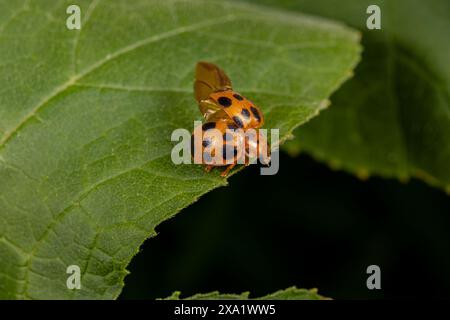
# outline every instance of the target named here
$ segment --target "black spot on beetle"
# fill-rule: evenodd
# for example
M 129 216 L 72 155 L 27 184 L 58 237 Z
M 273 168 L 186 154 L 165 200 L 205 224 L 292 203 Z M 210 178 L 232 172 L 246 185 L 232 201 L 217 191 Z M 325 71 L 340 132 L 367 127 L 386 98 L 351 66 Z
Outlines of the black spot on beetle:
M 202 130 L 204 131 L 208 131 L 206 130 L 212 129 L 216 127 L 216 123 L 214 122 L 209 122 L 207 123 L 206 123 L 202 125 Z
M 247 109 L 243 108 L 241 112 L 242 115 L 247 119 L 249 119 L 250 115 L 250 113 Z
M 251 106 L 253 107 L 250 107 L 250 109 L 255 118 L 259 121 L 257 122 L 261 122 L 261 117 L 258 111 L 255 107 Z
M 233 94 L 233 97 L 240 101 L 244 100 L 244 98 L 238 94 Z
M 239 128 L 243 128 L 244 125 L 243 124 L 242 120 L 237 116 L 233 116 L 233 118 L 232 118 L 235 123 Z
M 218 100 L 219 104 L 225 107 L 227 107 L 231 106 L 232 102 L 228 97 L 219 97 Z
M 223 152 L 222 156 L 224 160 L 230 160 L 235 157 L 236 157 L 237 153 L 237 148 L 233 146 L 228 144 L 224 144 L 223 147 Z M 231 157 L 233 158 L 230 158 Z
M 207 147 L 211 144 L 211 140 L 210 139 L 206 139 L 202 141 L 202 143 L 203 147 Z
M 234 130 L 238 128 L 235 124 L 229 124 L 226 126 L 230 129 Z

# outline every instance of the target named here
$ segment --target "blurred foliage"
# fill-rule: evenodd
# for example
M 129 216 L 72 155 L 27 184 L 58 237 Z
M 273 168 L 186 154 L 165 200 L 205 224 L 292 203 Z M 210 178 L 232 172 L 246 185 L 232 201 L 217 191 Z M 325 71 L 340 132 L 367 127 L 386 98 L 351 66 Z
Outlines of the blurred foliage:
M 364 48 L 362 60 L 355 72 L 355 77 L 346 83 L 332 98 L 332 105 L 323 114 L 295 132 L 296 139 L 286 147 L 291 153 L 303 150 L 328 163 L 334 168 L 340 168 L 354 173 L 363 178 L 373 174 L 386 177 L 396 177 L 404 181 L 413 176 L 450 191 L 450 61 L 448 57 L 450 52 L 450 0 L 324 0 L 256 0 L 250 1 L 296 12 L 302 12 L 339 20 L 363 32 L 362 41 Z M 369 5 L 378 5 L 381 10 L 381 30 L 368 30 L 365 22 L 369 16 L 366 12 Z
M 295 287 L 289 287 L 291 288 L 284 289 L 262 297 L 255 298 L 252 296 L 251 298 L 249 292 L 245 292 L 240 294 L 222 294 L 217 291 L 204 294 L 197 294 L 193 296 L 189 297 L 185 297 L 181 298 L 187 300 L 243 300 L 247 299 L 260 300 L 323 300 L 327 298 L 321 296 L 317 293 L 317 289 L 299 289 Z M 178 290 L 169 297 L 165 299 L 170 300 L 179 300 L 181 294 Z

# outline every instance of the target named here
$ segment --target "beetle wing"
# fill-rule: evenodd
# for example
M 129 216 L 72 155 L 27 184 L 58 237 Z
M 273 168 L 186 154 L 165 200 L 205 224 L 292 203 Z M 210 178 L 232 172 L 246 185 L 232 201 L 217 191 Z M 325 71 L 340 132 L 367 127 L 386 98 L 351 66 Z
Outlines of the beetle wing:
M 210 112 L 206 114 L 205 115 L 206 120 L 209 121 L 217 121 L 223 119 L 231 119 L 227 113 L 221 108 L 217 106 L 218 109 L 214 109 L 215 111 Z
M 215 113 L 221 109 L 215 102 L 210 99 L 205 99 L 207 100 L 201 100 L 199 103 L 199 107 L 200 111 L 207 120 L 209 120 L 211 115 Z M 212 120 L 210 121 L 214 121 L 216 120 Z
M 206 117 L 206 116 L 215 112 L 222 108 L 215 104 L 215 102 L 208 100 L 209 95 L 214 92 L 222 90 L 226 90 L 231 88 L 231 81 L 224 71 L 214 64 L 206 62 L 198 62 L 196 68 L 196 76 L 194 84 L 194 90 L 195 98 L 198 102 L 201 113 Z

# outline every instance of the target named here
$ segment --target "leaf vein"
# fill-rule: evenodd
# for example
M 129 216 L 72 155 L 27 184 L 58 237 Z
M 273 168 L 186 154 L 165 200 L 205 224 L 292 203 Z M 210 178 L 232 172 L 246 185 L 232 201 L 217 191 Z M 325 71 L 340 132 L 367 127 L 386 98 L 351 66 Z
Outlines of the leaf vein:
M 14 128 L 6 133 L 0 141 L 0 150 L 5 147 L 6 143 L 31 119 L 46 105 L 54 98 L 65 91 L 79 80 L 96 70 L 108 62 L 114 59 L 148 44 L 153 43 L 185 33 L 192 32 L 207 27 L 222 24 L 236 19 L 235 15 L 230 14 L 218 19 L 219 18 L 210 19 L 194 24 L 179 27 L 172 30 L 148 37 L 121 48 L 94 63 L 75 76 L 72 77 L 64 83 L 57 87 L 48 95 L 43 98 L 36 106 L 32 108 L 30 112 L 25 115 Z

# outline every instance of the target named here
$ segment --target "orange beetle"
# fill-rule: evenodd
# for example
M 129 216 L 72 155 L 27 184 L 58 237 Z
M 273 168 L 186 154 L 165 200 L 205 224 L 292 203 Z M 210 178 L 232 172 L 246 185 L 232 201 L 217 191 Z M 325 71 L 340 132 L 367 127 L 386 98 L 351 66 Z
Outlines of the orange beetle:
M 196 78 L 194 84 L 194 94 L 199 106 L 200 111 L 208 122 L 202 125 L 202 149 L 203 163 L 207 165 L 206 171 L 210 171 L 215 166 L 229 165 L 221 175 L 225 177 L 236 164 L 239 159 L 245 157 L 244 161 L 247 166 L 250 163 L 248 157 L 252 155 L 249 149 L 257 150 L 257 154 L 263 153 L 262 162 L 267 165 L 270 161 L 270 157 L 266 139 L 258 134 L 245 136 L 239 133 L 230 137 L 231 132 L 227 129 L 234 130 L 241 129 L 245 130 L 250 129 L 258 129 L 263 125 L 264 121 L 263 115 L 259 108 L 250 101 L 232 89 L 231 81 L 224 71 L 214 64 L 206 62 L 198 62 L 196 68 Z M 213 137 L 208 131 L 212 129 L 217 129 L 220 134 Z M 223 150 L 222 157 L 217 158 L 214 150 Z M 191 139 L 192 155 L 194 154 L 194 134 Z M 225 150 L 229 150 L 232 149 L 231 156 L 230 153 L 226 154 Z M 243 148 L 246 152 L 240 152 Z M 222 138 L 214 137 L 219 136 Z
M 191 153 L 195 159 L 197 152 L 197 146 L 200 146 L 201 153 L 197 155 L 202 156 L 202 163 L 206 165 L 205 171 L 209 172 L 214 166 L 228 166 L 224 172 L 220 175 L 226 176 L 229 172 L 237 163 L 240 158 L 245 160 L 244 135 L 237 131 L 237 126 L 229 119 L 220 119 L 218 120 L 204 123 L 201 127 L 201 140 L 198 145 L 196 145 L 195 138 L 195 130 L 191 137 Z
M 264 123 L 264 118 L 259 108 L 250 101 L 238 93 L 232 90 L 231 82 L 227 75 L 220 68 L 213 64 L 206 62 L 198 62 L 196 69 L 196 78 L 194 86 L 195 97 L 199 105 L 200 110 L 207 120 L 226 118 L 230 118 L 240 128 L 246 129 L 249 128 L 260 128 Z

